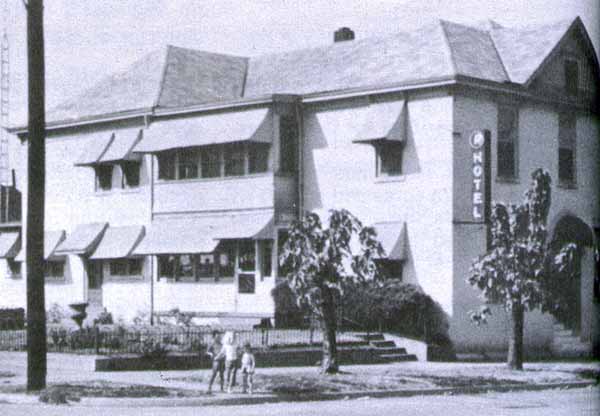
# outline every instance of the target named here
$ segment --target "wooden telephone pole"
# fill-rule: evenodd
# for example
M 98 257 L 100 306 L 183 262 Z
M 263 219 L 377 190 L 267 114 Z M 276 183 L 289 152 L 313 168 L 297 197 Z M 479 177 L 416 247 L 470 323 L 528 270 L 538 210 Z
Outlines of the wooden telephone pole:
M 47 363 L 46 358 L 47 349 L 43 261 L 44 243 L 45 159 L 45 80 L 43 18 L 43 0 L 24 0 L 27 11 L 28 86 L 28 176 L 26 236 L 27 298 L 27 341 L 28 355 L 27 388 L 29 392 L 45 388 L 46 384 Z

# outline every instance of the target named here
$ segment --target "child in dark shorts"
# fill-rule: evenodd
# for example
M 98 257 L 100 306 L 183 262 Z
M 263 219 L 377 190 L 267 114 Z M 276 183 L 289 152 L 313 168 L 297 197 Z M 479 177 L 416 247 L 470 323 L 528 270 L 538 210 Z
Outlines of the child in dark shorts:
M 220 390 L 223 391 L 224 389 L 224 374 L 225 368 L 224 359 L 218 356 L 222 349 L 222 346 L 219 331 L 213 331 L 213 339 L 207 350 L 207 355 L 211 356 L 212 364 L 212 371 L 210 379 L 207 393 L 210 394 L 212 393 L 212 386 L 215 379 L 219 374 Z

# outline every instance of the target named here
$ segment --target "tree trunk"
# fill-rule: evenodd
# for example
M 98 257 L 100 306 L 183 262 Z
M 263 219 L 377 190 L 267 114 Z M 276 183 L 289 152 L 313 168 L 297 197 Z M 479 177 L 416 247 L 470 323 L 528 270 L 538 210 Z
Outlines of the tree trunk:
M 323 347 L 322 372 L 326 374 L 333 374 L 338 372 L 339 368 L 337 360 L 337 351 L 336 332 L 337 326 L 336 322 L 335 305 L 333 294 L 329 288 L 323 286 L 322 291 L 322 302 L 321 311 L 322 317 L 321 321 L 323 334 Z
M 509 340 L 508 363 L 508 368 L 515 370 L 523 370 L 523 343 L 524 321 L 524 310 L 522 305 L 517 304 L 513 306 L 511 313 L 512 315 L 512 333 Z
M 43 0 L 28 0 L 27 7 L 28 88 L 28 179 L 26 233 L 27 300 L 27 346 L 28 350 L 27 389 L 32 392 L 46 387 L 46 325 L 43 264 L 45 173 L 45 97 L 44 68 L 43 5 Z

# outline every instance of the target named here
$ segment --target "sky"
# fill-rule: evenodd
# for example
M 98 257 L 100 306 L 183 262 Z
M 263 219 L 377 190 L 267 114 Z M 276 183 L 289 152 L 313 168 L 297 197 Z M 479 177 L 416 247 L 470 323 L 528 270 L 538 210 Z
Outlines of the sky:
M 137 59 L 168 44 L 236 55 L 250 56 L 328 44 L 332 42 L 333 32 L 341 26 L 349 26 L 356 32 L 356 39 L 412 30 L 440 18 L 461 23 L 470 23 L 492 19 L 505 26 L 524 26 L 537 23 L 551 22 L 581 16 L 598 53 L 600 37 L 600 0 L 299 0 L 45 0 L 45 36 L 47 108 L 52 108 L 66 98 L 74 96 L 109 74 L 123 70 Z M 11 124 L 22 124 L 26 119 L 26 17 L 22 0 L 0 0 L 0 25 L 6 27 L 10 42 L 11 78 Z

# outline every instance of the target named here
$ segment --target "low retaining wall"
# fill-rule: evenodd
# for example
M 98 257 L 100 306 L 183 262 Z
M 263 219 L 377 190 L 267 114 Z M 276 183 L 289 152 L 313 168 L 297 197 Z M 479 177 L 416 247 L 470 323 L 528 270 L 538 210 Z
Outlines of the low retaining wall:
M 209 357 L 195 354 L 170 354 L 163 359 L 155 360 L 137 356 L 118 356 L 97 358 L 95 362 L 95 371 L 127 371 L 208 369 L 212 366 Z M 316 366 L 322 358 L 322 349 L 281 349 L 255 352 L 256 363 L 257 367 L 280 367 L 303 366 Z M 341 364 L 373 364 L 383 362 L 375 348 L 365 347 L 357 348 L 338 348 L 338 359 Z

